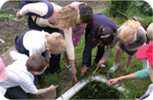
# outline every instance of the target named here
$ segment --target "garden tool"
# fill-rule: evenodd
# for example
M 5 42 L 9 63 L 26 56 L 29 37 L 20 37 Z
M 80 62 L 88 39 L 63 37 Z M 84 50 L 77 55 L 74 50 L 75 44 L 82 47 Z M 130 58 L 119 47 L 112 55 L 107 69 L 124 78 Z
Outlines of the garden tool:
M 98 70 L 99 66 L 98 64 L 96 68 L 93 73 L 94 75 L 97 70 Z

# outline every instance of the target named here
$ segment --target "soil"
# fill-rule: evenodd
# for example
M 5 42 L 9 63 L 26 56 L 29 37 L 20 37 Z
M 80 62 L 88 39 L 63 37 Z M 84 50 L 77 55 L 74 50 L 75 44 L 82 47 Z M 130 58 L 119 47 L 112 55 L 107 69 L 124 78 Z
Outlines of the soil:
M 0 18 L 0 23 L 1 21 L 0 28 L 0 38 L 1 39 L 4 40 L 5 43 L 2 43 L 1 40 L 0 41 L 0 55 L 3 59 L 6 66 L 12 63 L 12 62 L 9 56 L 9 51 L 11 50 L 15 50 L 15 46 L 14 42 L 16 37 L 17 36 L 27 30 L 28 30 L 27 20 L 27 16 L 22 16 L 24 17 L 20 20 L 18 22 L 15 18 L 16 12 L 19 8 L 19 2 L 17 1 L 7 1 L 6 4 L 5 2 L 1 8 L 0 15 L 3 14 L 11 14 L 15 17 L 13 18 L 8 20 L 4 18 Z M 107 4 L 107 1 L 83 1 L 85 2 L 92 7 L 93 7 L 94 13 L 101 13 L 103 9 L 104 9 Z M 71 76 L 69 72 L 66 73 L 66 78 L 60 82 L 64 83 L 63 84 L 63 86 L 59 88 L 61 88 L 63 93 L 69 88 L 73 85 L 73 81 L 72 77 L 68 77 Z M 55 91 L 51 91 L 46 94 L 39 97 L 39 99 L 45 99 L 45 98 L 49 99 L 54 99 L 56 97 L 56 89 Z M 56 1 L 54 0 L 53 2 L 60 5 L 60 6 L 64 6 L 71 3 L 73 1 Z M 51 98 L 50 96 L 51 93 L 55 94 Z M 8 9 L 10 10 L 5 10 Z M 63 76 L 62 74 L 61 77 Z

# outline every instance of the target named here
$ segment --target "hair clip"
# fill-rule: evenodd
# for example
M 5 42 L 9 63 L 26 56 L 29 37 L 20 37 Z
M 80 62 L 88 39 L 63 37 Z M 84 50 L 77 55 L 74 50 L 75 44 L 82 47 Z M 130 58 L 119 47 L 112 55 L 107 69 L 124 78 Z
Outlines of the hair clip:
M 110 36 L 110 34 L 106 34 L 108 35 L 101 36 L 100 38 L 106 38 Z

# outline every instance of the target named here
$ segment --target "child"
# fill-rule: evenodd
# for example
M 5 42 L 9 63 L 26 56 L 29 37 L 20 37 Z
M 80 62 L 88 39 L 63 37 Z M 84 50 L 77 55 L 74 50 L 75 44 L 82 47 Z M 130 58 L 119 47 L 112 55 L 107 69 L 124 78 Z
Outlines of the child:
M 153 23 L 152 23 L 148 26 L 147 31 L 147 35 L 150 40 L 149 43 L 153 42 Z
M 29 57 L 24 54 L 17 53 L 16 51 L 11 51 L 10 54 L 12 58 L 14 61 L 11 65 L 7 66 L 6 69 L 8 73 L 8 77 L 2 82 L 1 81 L 0 86 L 8 90 L 7 91 L 5 95 L 5 96 L 10 99 L 29 99 L 28 95 L 26 94 L 30 93 L 35 95 L 39 95 L 51 90 L 55 89 L 58 87 L 53 85 L 52 85 L 46 88 L 42 89 L 37 89 L 33 82 L 34 80 L 34 76 L 32 75 L 39 75 L 43 73 L 47 67 L 48 63 L 48 61 L 43 57 L 41 55 L 35 54 Z
M 2 82 L 7 78 L 8 74 L 5 68 L 5 65 L 1 57 L 0 58 L 0 84 Z M 4 88 L 0 86 L 0 98 L 3 100 L 7 100 L 3 95 L 5 94 L 6 90 L 5 88 L 4 90 Z
M 103 57 L 99 62 L 98 65 L 100 65 L 104 63 L 108 56 L 111 50 L 119 40 L 119 44 L 115 57 L 115 62 L 113 67 L 111 67 L 110 72 L 115 72 L 118 68 L 119 62 L 121 58 L 124 51 L 128 54 L 127 60 L 126 63 L 125 69 L 129 67 L 131 64 L 133 60 L 134 55 L 135 53 L 138 49 L 140 47 L 146 43 L 146 32 L 139 22 L 133 20 L 129 20 L 127 21 L 117 30 L 117 34 L 116 34 L 112 43 L 106 51 Z M 145 63 L 143 67 L 145 69 L 147 69 L 148 68 L 147 63 Z M 145 62 L 148 62 L 146 61 L 148 60 L 144 61 Z
M 28 31 L 27 31 L 16 37 L 15 42 L 15 46 L 19 53 L 22 53 L 27 55 L 28 56 L 33 56 L 31 55 L 36 54 L 42 55 L 49 61 L 50 56 L 50 52 L 52 54 L 59 54 L 65 51 L 66 49 L 66 43 L 63 37 L 60 33 L 55 32 L 51 34 L 50 34 L 47 32 L 40 31 L 34 30 L 30 30 Z M 44 80 L 44 76 L 43 74 L 41 79 L 40 77 L 41 81 L 40 79 L 39 83 L 42 84 Z M 38 82 L 36 81 L 35 81 L 36 83 Z
M 97 54 L 95 58 L 95 61 L 97 64 L 103 55 L 104 51 L 104 45 L 106 46 L 107 45 L 111 43 L 117 30 L 117 27 L 115 23 L 106 16 L 102 14 L 94 14 L 93 17 L 93 23 L 88 24 L 86 29 L 85 32 L 85 46 L 83 55 L 83 59 L 82 60 L 83 64 L 82 64 L 83 66 L 81 70 L 81 76 L 85 76 L 84 75 L 87 71 L 87 65 L 89 68 L 91 61 L 91 56 L 92 48 L 95 47 L 99 42 L 100 44 L 99 46 L 98 44 L 98 49 Z M 106 40 L 105 42 L 100 42 L 100 40 Z M 92 37 L 93 39 L 93 45 L 92 42 Z M 101 43 L 105 44 L 103 45 L 101 45 Z M 106 42 L 107 41 L 107 44 Z
M 67 45 L 66 50 L 71 63 L 73 65 L 71 71 L 74 77 L 76 76 L 76 71 L 77 71 L 75 67 L 75 51 L 72 40 L 72 28 L 75 28 L 78 23 L 80 22 L 80 18 L 79 11 L 78 9 L 74 7 L 69 5 L 62 7 L 52 2 L 50 2 L 47 0 L 34 1 L 30 2 L 21 0 L 20 2 L 21 6 L 21 10 L 16 14 L 16 17 L 19 18 L 24 15 L 27 14 L 29 14 L 28 24 L 30 29 L 34 29 L 42 31 L 43 30 L 50 33 L 54 32 L 58 32 L 59 30 L 60 29 L 64 31 L 64 35 Z M 52 73 L 56 72 L 60 67 L 59 63 L 60 59 L 60 54 L 58 55 L 51 55 L 52 57 L 49 62 L 49 72 Z
M 136 57 L 139 59 L 148 59 L 148 60 L 150 64 L 149 68 L 147 69 L 143 69 L 145 70 L 138 71 L 129 75 L 119 77 L 114 79 L 109 79 L 111 80 L 104 82 L 107 83 L 111 83 L 109 84 L 110 86 L 115 84 L 119 81 L 121 80 L 136 79 L 144 79 L 150 76 L 151 81 L 153 82 L 153 55 L 152 57 L 153 51 L 153 41 L 152 43 L 145 45 L 144 45 L 138 49 L 138 51 L 136 53 Z M 142 98 L 146 96 L 145 95 L 143 97 L 139 98 L 141 99 L 139 100 L 144 99 L 146 98 Z M 147 89 L 149 90 L 149 88 L 153 87 L 150 85 L 151 86 Z M 153 90 L 149 91 L 152 92 L 153 92 Z M 147 91 L 146 94 L 148 93 Z
M 21 53 L 23 53 L 27 55 L 28 56 L 32 56 L 33 54 L 37 54 L 42 55 L 44 53 L 45 58 L 49 61 L 49 57 L 50 57 L 49 53 L 54 54 L 58 54 L 64 52 L 66 48 L 66 43 L 63 37 L 60 33 L 55 32 L 51 34 L 50 34 L 47 32 L 34 30 L 30 30 L 28 31 L 27 31 L 23 33 L 16 37 L 15 42 L 15 46 L 17 50 Z

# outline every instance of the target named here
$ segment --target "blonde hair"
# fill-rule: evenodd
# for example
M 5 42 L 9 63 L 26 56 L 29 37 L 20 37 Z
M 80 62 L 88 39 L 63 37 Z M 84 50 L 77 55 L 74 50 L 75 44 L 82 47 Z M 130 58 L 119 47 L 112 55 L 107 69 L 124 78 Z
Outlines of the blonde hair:
M 62 7 L 62 9 L 58 11 L 56 18 L 56 19 L 58 22 L 62 22 L 66 27 L 71 27 L 76 28 L 78 23 L 80 22 L 80 18 L 79 9 L 69 5 Z
M 147 31 L 147 36 L 152 39 L 153 39 L 153 23 L 152 23 L 148 26 Z
M 121 29 L 119 35 L 118 33 L 118 38 L 126 43 L 130 43 L 134 41 L 136 36 L 136 29 L 140 26 L 142 25 L 138 22 L 133 20 L 129 20 L 124 23 L 125 26 Z
M 66 42 L 63 37 L 60 33 L 55 32 L 50 34 L 49 34 L 46 41 L 47 46 L 48 46 L 53 53 L 58 54 L 59 54 L 65 51 L 66 49 Z

